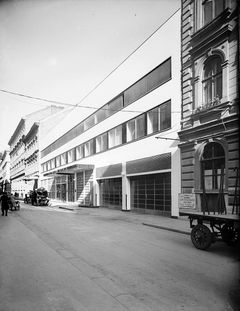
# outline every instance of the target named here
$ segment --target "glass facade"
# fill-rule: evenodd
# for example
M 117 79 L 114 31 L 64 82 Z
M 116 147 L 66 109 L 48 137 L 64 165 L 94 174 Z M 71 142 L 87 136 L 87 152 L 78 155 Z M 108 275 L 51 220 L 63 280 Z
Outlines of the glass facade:
M 148 210 L 153 210 L 165 212 L 171 212 L 171 173 L 162 173 L 160 174 L 153 174 L 149 175 L 135 176 L 130 178 L 131 190 L 131 208 L 135 209 Z
M 120 178 L 114 178 L 112 179 L 107 179 L 101 180 L 99 181 L 101 198 L 100 197 L 100 202 L 101 206 L 106 207 L 122 209 L 122 179 Z

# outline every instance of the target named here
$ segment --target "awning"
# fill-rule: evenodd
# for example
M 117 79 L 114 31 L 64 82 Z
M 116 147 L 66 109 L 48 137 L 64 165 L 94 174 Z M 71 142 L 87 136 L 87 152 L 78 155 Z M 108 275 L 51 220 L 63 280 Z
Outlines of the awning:
M 27 181 L 39 179 L 39 175 L 29 175 L 25 176 L 26 177 L 22 179 L 26 181 Z
M 99 178 L 104 178 L 108 177 L 117 176 L 121 177 L 122 167 L 122 163 L 117 163 L 117 164 L 101 167 L 97 168 L 96 171 L 96 177 Z
M 127 175 L 130 174 L 145 173 L 143 172 L 156 171 L 168 169 L 171 169 L 171 153 L 166 153 L 164 154 L 160 154 L 158 155 L 140 159 L 127 162 L 126 165 L 126 171 Z
M 80 171 L 90 170 L 94 169 L 94 165 L 84 164 L 75 164 L 70 166 L 58 169 L 53 170 L 49 172 L 43 173 L 44 176 L 64 175 L 70 175 Z

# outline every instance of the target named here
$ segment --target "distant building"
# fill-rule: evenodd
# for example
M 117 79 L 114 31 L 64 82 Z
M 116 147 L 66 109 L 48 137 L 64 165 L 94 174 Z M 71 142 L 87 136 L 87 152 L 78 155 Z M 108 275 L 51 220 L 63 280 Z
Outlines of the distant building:
M 22 199 L 26 193 L 34 187 L 38 187 L 39 169 L 39 144 L 38 129 L 39 125 L 43 120 L 48 118 L 62 111 L 63 107 L 51 106 L 30 114 L 26 116 L 21 119 L 11 138 L 8 143 L 10 147 L 10 172 L 11 190 L 13 193 L 17 192 Z M 55 118 L 49 124 L 53 126 L 60 120 Z
M 205 208 L 207 203 L 209 210 L 216 209 L 219 202 L 219 196 L 223 195 L 226 206 L 233 205 L 237 172 L 239 168 L 239 60 L 239 13 L 236 0 L 210 0 L 206 1 L 192 0 L 182 0 L 182 12 L 181 21 L 182 37 L 181 41 L 182 79 L 182 121 L 181 131 L 179 131 L 181 156 L 181 177 L 182 193 L 191 193 L 195 195 L 197 209 Z
M 32 127 L 28 131 L 23 140 L 25 148 L 24 156 L 25 162 L 25 167 L 24 171 L 25 173 L 24 177 L 25 185 L 25 192 L 29 192 L 31 190 L 38 188 L 40 185 L 39 181 L 41 177 L 40 170 L 40 155 L 41 141 L 67 114 L 68 109 L 64 109 L 60 108 L 61 109 L 54 110 L 49 114 L 38 121 L 33 123 Z
M 178 217 L 178 194 L 180 190 L 180 155 L 177 138 L 177 133 L 180 129 L 180 109 L 181 105 L 180 72 L 180 11 L 178 11 L 148 40 L 99 87 L 80 104 L 94 109 L 76 107 L 45 139 L 41 148 L 42 185 L 48 188 L 52 199 L 70 202 L 77 202 L 81 205 L 93 205 L 126 210 L 132 210 Z M 157 135 L 162 138 L 156 139 Z
M 6 191 L 10 192 L 11 191 L 10 186 L 10 161 L 9 150 L 5 150 L 2 155 L 0 162 L 0 188 L 2 191 Z

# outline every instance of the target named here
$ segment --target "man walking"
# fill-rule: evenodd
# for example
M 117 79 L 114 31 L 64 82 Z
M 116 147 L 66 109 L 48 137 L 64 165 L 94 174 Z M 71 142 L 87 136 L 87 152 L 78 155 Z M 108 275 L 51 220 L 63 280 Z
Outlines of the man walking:
M 2 216 L 5 216 L 3 215 L 7 216 L 9 207 L 9 203 L 8 200 L 9 200 L 6 192 L 3 192 L 2 196 L 0 198 L 1 204 Z

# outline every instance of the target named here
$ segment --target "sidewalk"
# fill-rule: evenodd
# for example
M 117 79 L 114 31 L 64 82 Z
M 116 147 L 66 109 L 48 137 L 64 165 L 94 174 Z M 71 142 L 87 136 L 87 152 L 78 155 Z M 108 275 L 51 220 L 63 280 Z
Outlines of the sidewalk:
M 89 214 L 93 215 L 101 213 L 101 215 L 107 218 L 112 219 L 110 218 L 118 219 L 124 221 L 136 223 L 140 223 L 145 226 L 153 227 L 157 229 L 173 231 L 178 233 L 183 234 L 189 235 L 191 231 L 188 218 L 181 216 L 177 219 L 159 215 L 154 215 L 138 213 L 133 211 L 124 211 L 120 210 L 101 207 L 99 208 L 84 207 L 80 207 L 75 203 L 67 203 L 51 202 L 51 207 L 63 209 L 70 210 L 79 214 L 82 212 L 87 210 Z

